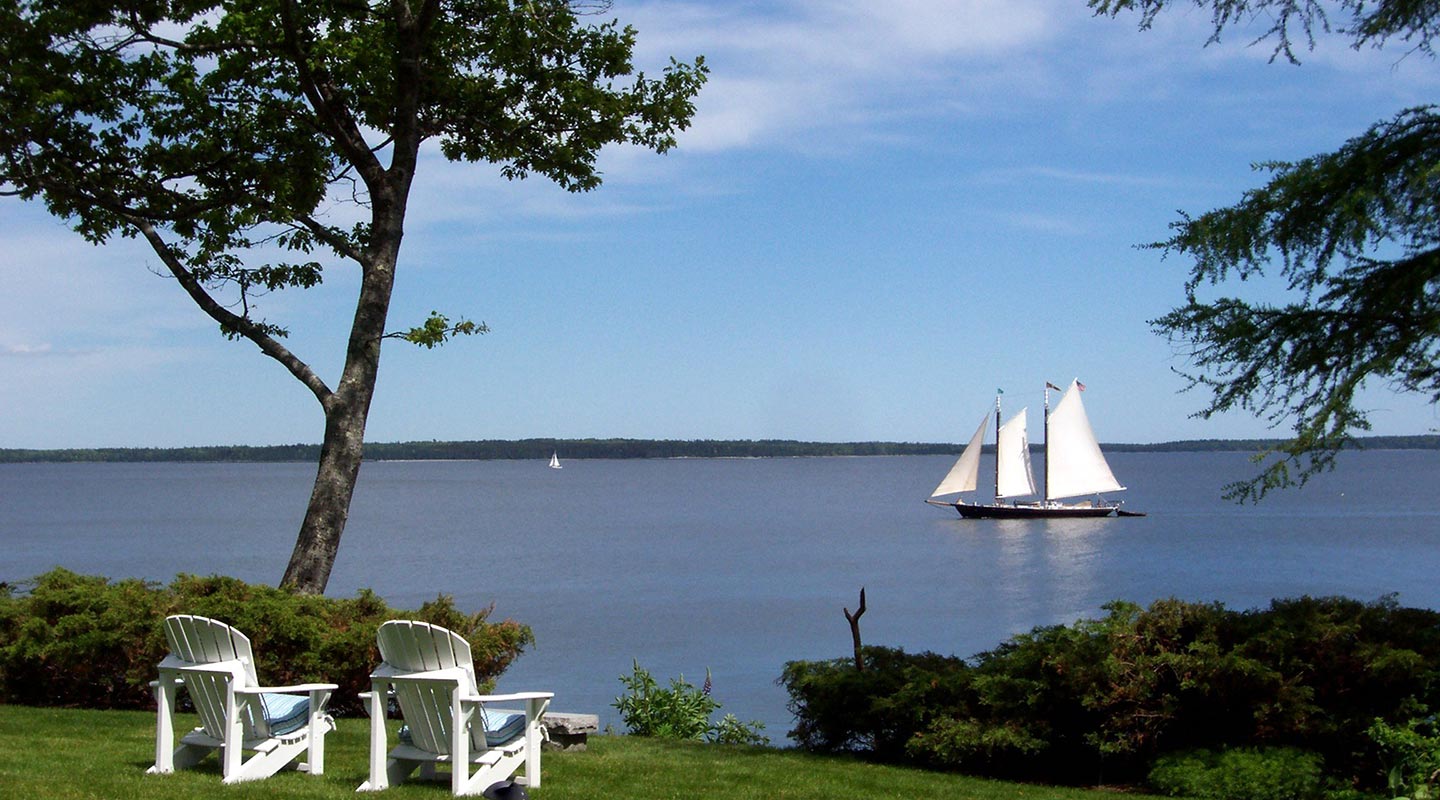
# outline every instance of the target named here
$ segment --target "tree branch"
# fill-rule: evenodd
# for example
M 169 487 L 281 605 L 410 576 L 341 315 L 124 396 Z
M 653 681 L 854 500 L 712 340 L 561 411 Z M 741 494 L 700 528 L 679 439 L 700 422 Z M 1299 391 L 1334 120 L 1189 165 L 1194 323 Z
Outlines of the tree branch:
M 285 0 L 280 5 L 285 49 L 297 71 L 303 93 L 321 122 L 326 133 L 360 174 L 372 191 L 379 185 L 384 170 L 364 139 L 354 118 L 339 97 L 334 85 L 314 70 L 301 43 L 296 21 L 296 6 L 294 0 Z
M 235 331 L 257 345 L 264 354 L 274 359 L 311 390 L 323 407 L 328 405 L 334 393 L 311 368 L 251 319 L 235 314 L 222 306 L 210 295 L 148 221 L 132 217 L 128 221 L 138 229 L 193 301 L 207 314 L 226 328 Z

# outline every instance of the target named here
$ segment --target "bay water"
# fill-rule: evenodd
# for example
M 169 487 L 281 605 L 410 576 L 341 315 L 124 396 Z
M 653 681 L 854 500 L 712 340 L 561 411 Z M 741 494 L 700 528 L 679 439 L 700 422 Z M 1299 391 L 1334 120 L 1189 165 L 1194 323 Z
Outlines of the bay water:
M 494 618 L 513 618 L 532 626 L 538 641 L 501 679 L 501 690 L 555 690 L 555 710 L 598 713 L 603 723 L 622 727 L 612 704 L 635 660 L 663 682 L 680 675 L 698 687 L 709 668 L 722 712 L 761 722 L 778 745 L 793 723 L 778 678 L 787 660 L 845 657 L 852 647 L 843 609 L 855 610 L 863 586 L 869 603 L 859 625 L 865 642 L 967 656 L 994 647 L 1014 633 L 1102 614 L 1102 604 L 1119 599 L 1145 604 L 1164 596 L 1252 609 L 1279 597 L 1343 595 L 1369 601 L 1394 592 L 1403 605 L 1440 608 L 1440 451 L 1364 451 L 1343 453 L 1337 470 L 1253 506 L 1221 499 L 1223 485 L 1253 474 L 1254 466 L 1239 453 L 1115 453 L 1108 458 L 1129 491 L 1115 497 L 1148 517 L 1087 520 L 962 520 L 951 510 L 922 503 L 954 458 L 933 456 L 716 460 L 572 460 L 556 471 L 539 461 L 372 462 L 365 464 L 328 593 L 343 597 L 369 586 L 398 608 L 412 608 L 444 592 L 466 611 L 494 605 Z M 253 582 L 277 582 L 291 551 L 315 471 L 312 464 L 0 464 L 0 581 L 19 582 L 59 565 L 86 574 L 169 582 L 177 573 L 228 574 Z

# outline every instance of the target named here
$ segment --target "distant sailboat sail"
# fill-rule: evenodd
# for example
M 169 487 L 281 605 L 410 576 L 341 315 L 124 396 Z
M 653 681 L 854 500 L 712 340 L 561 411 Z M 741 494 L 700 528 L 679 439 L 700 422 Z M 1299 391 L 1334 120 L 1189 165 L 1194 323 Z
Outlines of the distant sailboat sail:
M 558 456 L 558 452 L 552 452 L 552 456 L 549 463 L 549 467 L 553 469 L 561 469 L 562 467 L 559 461 Z

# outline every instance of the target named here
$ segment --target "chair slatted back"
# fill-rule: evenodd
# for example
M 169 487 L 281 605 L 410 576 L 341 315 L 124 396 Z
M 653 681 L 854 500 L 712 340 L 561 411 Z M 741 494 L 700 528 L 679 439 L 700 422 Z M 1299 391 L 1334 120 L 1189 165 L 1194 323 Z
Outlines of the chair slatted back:
M 396 670 L 410 672 L 456 671 L 457 684 L 397 681 L 395 685 L 396 698 L 411 735 L 413 746 L 432 753 L 447 754 L 451 751 L 452 710 L 453 694 L 457 687 L 464 694 L 478 693 L 470 646 L 463 637 L 447 629 L 417 621 L 393 620 L 382 624 L 377 634 L 377 643 L 383 660 Z M 472 725 L 472 739 L 477 746 L 484 746 L 483 725 Z
M 243 687 L 259 686 L 250 640 L 243 633 L 222 622 L 204 617 L 188 615 L 176 615 L 165 618 L 164 628 L 172 655 L 185 662 L 196 665 L 232 665 L 229 673 L 181 671 L 181 676 L 207 734 L 216 738 L 224 738 L 227 684 L 233 680 Z M 262 713 L 256 713 L 256 703 L 248 703 L 241 711 L 245 736 L 269 736 L 268 727 Z

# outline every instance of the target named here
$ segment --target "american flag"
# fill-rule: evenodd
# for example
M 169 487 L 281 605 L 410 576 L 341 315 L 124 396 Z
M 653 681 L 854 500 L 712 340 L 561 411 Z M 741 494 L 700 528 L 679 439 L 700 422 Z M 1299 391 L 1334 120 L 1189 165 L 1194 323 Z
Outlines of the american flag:
M 1086 390 L 1085 385 L 1077 380 L 1075 383 L 1078 389 L 1082 392 Z

